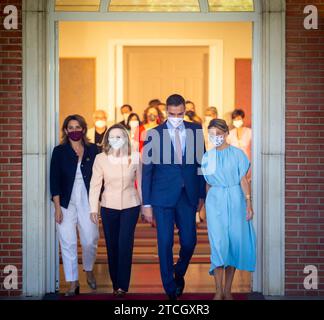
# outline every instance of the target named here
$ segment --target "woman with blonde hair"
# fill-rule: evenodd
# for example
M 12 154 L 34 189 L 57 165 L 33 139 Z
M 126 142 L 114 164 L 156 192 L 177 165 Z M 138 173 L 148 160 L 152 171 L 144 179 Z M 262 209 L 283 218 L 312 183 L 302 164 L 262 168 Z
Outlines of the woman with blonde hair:
M 104 138 L 103 145 L 103 152 L 97 156 L 94 163 L 89 195 L 91 211 L 91 219 L 93 223 L 98 224 L 98 204 L 102 183 L 104 180 L 104 189 L 100 203 L 101 209 L 101 216 L 107 248 L 109 264 L 109 272 L 113 287 L 113 294 L 122 298 L 128 291 L 131 273 L 132 258 L 135 228 L 139 217 L 141 200 L 141 166 L 139 152 L 131 152 L 130 138 L 126 129 L 122 125 L 118 124 L 109 128 Z M 137 181 L 138 188 L 135 187 L 135 181 Z
M 52 197 L 55 207 L 55 217 L 61 250 L 64 270 L 66 281 L 70 283 L 70 289 L 66 292 L 65 296 L 72 296 L 80 292 L 78 276 L 77 232 L 75 228 L 78 228 L 82 249 L 83 268 L 87 275 L 87 280 L 88 284 L 92 289 L 96 289 L 96 282 L 93 273 L 93 267 L 96 257 L 97 243 L 99 235 L 98 229 L 90 220 L 90 210 L 88 196 L 93 163 L 98 152 L 97 145 L 88 142 L 87 133 L 87 125 L 85 119 L 79 115 L 70 115 L 64 121 L 62 128 L 62 143 L 54 148 L 51 160 L 50 173 L 50 186 Z

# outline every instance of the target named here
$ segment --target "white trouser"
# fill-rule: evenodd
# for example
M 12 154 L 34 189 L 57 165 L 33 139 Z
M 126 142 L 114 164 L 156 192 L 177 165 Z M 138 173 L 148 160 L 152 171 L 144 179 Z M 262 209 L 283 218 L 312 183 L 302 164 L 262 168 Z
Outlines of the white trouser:
M 82 247 L 82 253 L 83 271 L 92 271 L 96 256 L 98 238 L 99 238 L 98 226 L 93 223 L 90 219 L 90 210 L 87 192 L 83 180 L 76 179 L 74 183 L 72 194 L 68 209 L 62 208 L 63 220 L 61 224 L 57 224 L 57 227 L 59 238 L 66 281 L 70 282 L 78 280 L 78 260 L 77 233 L 76 228 L 77 226 Z

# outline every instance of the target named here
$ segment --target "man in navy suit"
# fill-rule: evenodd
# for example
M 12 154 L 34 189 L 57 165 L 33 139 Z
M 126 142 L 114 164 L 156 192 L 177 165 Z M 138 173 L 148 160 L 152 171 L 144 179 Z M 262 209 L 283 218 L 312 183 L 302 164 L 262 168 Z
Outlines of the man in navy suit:
M 185 107 L 185 101 L 182 96 L 175 94 L 167 98 L 167 106 L 168 120 L 154 129 L 148 130 L 143 152 L 142 192 L 145 218 L 148 222 L 152 222 L 153 213 L 156 220 L 161 277 L 165 291 L 171 300 L 175 300 L 182 294 L 185 284 L 184 277 L 195 248 L 197 239 L 196 234 L 196 212 L 201 210 L 206 196 L 206 187 L 204 178 L 200 171 L 201 160 L 205 150 L 203 133 L 201 125 L 184 121 Z M 179 231 L 180 245 L 179 259 L 174 266 L 173 258 L 174 226 L 175 223 Z

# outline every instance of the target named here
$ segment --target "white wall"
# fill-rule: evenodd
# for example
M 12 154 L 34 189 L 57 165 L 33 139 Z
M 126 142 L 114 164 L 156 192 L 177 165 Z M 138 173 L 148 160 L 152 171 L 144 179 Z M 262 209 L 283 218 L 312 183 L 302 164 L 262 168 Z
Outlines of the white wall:
M 252 25 L 250 22 L 228 23 L 212 23 L 208 22 L 200 23 L 148 22 L 60 22 L 60 57 L 96 57 L 97 61 L 97 108 L 103 108 L 110 111 L 110 121 L 114 116 L 111 111 L 115 106 L 113 101 L 109 101 L 107 92 L 109 84 L 108 79 L 108 67 L 109 63 L 108 42 L 110 40 L 130 38 L 143 39 L 216 39 L 223 40 L 224 47 L 223 100 L 224 111 L 228 112 L 232 110 L 234 106 L 235 73 L 234 66 L 235 58 L 252 58 Z

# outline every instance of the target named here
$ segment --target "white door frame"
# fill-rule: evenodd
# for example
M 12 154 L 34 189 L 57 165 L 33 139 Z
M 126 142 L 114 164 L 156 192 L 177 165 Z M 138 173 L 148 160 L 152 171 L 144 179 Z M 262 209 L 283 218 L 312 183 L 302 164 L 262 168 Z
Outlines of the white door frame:
M 103 1 L 100 13 L 80 13 L 54 12 L 54 0 L 23 0 L 24 97 L 23 102 L 24 117 L 23 181 L 23 295 L 41 296 L 46 293 L 53 292 L 58 288 L 57 247 L 54 218 L 52 214 L 49 189 L 49 168 L 51 153 L 56 144 L 59 131 L 58 75 L 58 42 L 57 21 L 199 21 L 228 22 L 249 21 L 253 22 L 253 94 L 252 98 L 253 118 L 253 189 L 253 200 L 256 213 L 254 224 L 258 234 L 258 252 L 257 269 L 253 276 L 253 290 L 271 295 L 284 295 L 284 164 L 285 100 L 285 0 L 255 0 L 255 13 L 142 13 L 105 13 L 109 0 Z M 200 1 L 206 11 L 206 0 Z
M 110 103 L 108 113 L 111 114 L 116 114 L 115 109 L 123 105 L 124 101 L 124 57 L 123 55 L 125 46 L 197 46 L 205 46 L 209 48 L 209 73 L 208 82 L 209 90 L 208 102 L 210 106 L 216 105 L 221 116 L 223 113 L 223 40 L 213 39 L 137 39 L 131 38 L 129 39 L 118 39 L 109 41 L 108 47 L 109 57 L 108 61 L 110 61 L 109 70 L 111 70 L 108 81 L 109 85 L 109 90 L 108 95 Z

